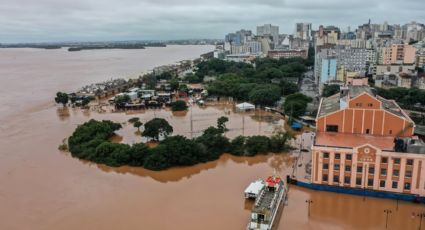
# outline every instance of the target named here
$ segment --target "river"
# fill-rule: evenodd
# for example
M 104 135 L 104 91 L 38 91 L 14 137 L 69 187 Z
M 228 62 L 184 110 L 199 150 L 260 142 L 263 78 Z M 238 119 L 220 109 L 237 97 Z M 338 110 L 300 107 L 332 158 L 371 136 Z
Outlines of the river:
M 190 167 L 174 168 L 159 172 L 154 172 L 140 168 L 126 167 L 114 168 L 83 161 L 71 157 L 69 153 L 59 152 L 58 146 L 64 138 L 70 135 L 77 125 L 91 118 L 124 122 L 135 115 L 145 120 L 155 117 L 163 117 L 170 120 L 177 133 L 190 136 L 215 123 L 216 117 L 227 114 L 230 118 L 228 135 L 232 137 L 243 133 L 247 135 L 270 134 L 281 121 L 270 114 L 233 114 L 229 105 L 220 107 L 194 108 L 193 122 L 194 130 L 190 130 L 189 113 L 175 116 L 169 111 L 151 110 L 136 114 L 112 113 L 100 114 L 96 112 L 73 109 L 63 109 L 52 102 L 56 91 L 72 91 L 86 84 L 111 78 L 135 75 L 159 65 L 173 63 L 179 60 L 193 58 L 211 50 L 213 46 L 170 46 L 166 48 L 149 48 L 145 50 L 105 50 L 70 52 L 63 50 L 20 49 L 0 49 L 0 229 L 10 230 L 115 229 L 245 229 L 252 204 L 243 199 L 243 190 L 253 180 L 267 176 L 275 171 L 283 176 L 290 171 L 293 159 L 287 154 L 277 154 L 263 155 L 249 158 L 224 155 L 218 160 Z M 288 203 L 280 220 L 279 230 L 294 229 L 385 229 L 385 209 L 391 209 L 388 229 L 418 229 L 419 217 L 412 218 L 412 212 L 422 211 L 422 206 L 400 201 L 397 207 L 396 201 L 338 194 L 313 191 L 291 186 Z M 130 143 L 140 141 L 140 137 L 134 136 L 135 128 L 125 124 L 123 129 L 118 132 L 124 142 Z M 311 215 L 307 215 L 307 198 L 312 200 Z

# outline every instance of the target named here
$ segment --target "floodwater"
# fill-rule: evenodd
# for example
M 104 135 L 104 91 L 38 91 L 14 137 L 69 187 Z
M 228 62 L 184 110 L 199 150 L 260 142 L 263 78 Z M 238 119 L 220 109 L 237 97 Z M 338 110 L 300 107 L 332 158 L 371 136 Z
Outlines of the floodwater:
M 204 108 L 194 107 L 192 113 L 174 115 L 171 111 L 150 110 L 133 114 L 117 113 L 100 113 L 69 108 L 64 109 L 52 103 L 53 96 L 57 90 L 73 90 L 87 83 L 103 80 L 112 76 L 124 76 L 146 70 L 153 66 L 193 57 L 212 49 L 212 46 L 194 46 L 190 47 L 174 46 L 171 53 L 158 49 L 161 55 L 151 50 L 125 51 L 86 51 L 70 53 L 59 50 L 40 50 L 26 49 L 0 50 L 0 229 L 13 230 L 111 229 L 245 229 L 252 203 L 244 201 L 243 190 L 251 181 L 267 176 L 275 171 L 283 176 L 292 170 L 293 158 L 288 154 L 274 154 L 251 157 L 236 157 L 225 154 L 218 160 L 185 168 L 174 168 L 159 172 L 154 172 L 140 168 L 128 167 L 113 168 L 79 160 L 57 149 L 62 140 L 70 135 L 77 125 L 91 119 L 110 119 L 124 123 L 133 116 L 139 116 L 143 122 L 155 116 L 169 119 L 175 130 L 175 134 L 180 133 L 187 136 L 199 135 L 199 131 L 216 122 L 216 118 L 223 115 L 230 116 L 228 136 L 270 134 L 282 122 L 268 113 L 246 114 L 231 113 L 231 105 Z M 412 217 L 412 212 L 423 212 L 423 206 L 400 201 L 397 207 L 396 201 L 355 196 L 313 191 L 291 186 L 288 205 L 284 211 L 278 229 L 385 229 L 385 209 L 393 210 L 388 219 L 388 229 L 418 229 L 419 217 Z M 131 143 L 142 140 L 133 133 L 137 130 L 127 123 L 119 133 L 121 142 Z M 312 200 L 310 216 L 308 217 L 307 199 Z M 155 58 L 150 58 L 145 52 L 149 52 Z M 192 119 L 193 129 L 189 128 Z

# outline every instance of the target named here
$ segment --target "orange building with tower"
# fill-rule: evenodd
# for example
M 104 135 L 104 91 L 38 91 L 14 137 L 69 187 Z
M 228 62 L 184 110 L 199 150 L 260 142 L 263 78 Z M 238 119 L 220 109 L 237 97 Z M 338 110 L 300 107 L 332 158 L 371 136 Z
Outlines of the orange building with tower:
M 425 195 L 425 145 L 422 141 L 413 135 L 415 124 L 394 100 L 388 100 L 376 95 L 369 86 L 349 86 L 342 87 L 339 93 L 321 100 L 316 120 L 317 128 L 315 141 L 312 147 L 312 168 L 311 177 L 312 183 L 343 187 L 358 188 L 419 195 Z

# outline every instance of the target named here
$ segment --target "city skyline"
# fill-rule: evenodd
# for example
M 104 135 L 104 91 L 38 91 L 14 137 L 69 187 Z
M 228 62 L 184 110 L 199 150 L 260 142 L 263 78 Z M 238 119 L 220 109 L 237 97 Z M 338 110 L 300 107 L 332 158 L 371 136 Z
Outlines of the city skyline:
M 242 28 L 254 31 L 257 25 L 271 24 L 279 26 L 280 33 L 291 34 L 295 32 L 295 23 L 300 22 L 312 23 L 313 29 L 317 29 L 319 25 L 333 25 L 338 26 L 344 31 L 349 25 L 352 30 L 371 19 L 372 23 L 404 24 L 412 21 L 425 22 L 425 16 L 421 13 L 422 7 L 421 1 L 417 0 L 401 1 L 402 0 L 382 1 L 377 0 L 369 1 L 364 0 L 342 4 L 335 0 L 330 0 L 318 2 L 310 0 L 292 1 L 277 1 L 273 0 L 261 1 L 254 0 L 225 2 L 224 0 L 214 0 L 206 3 L 192 0 L 181 1 L 177 4 L 170 0 L 155 1 L 149 0 L 137 1 L 133 0 L 117 1 L 109 0 L 100 2 L 94 1 L 62 1 L 44 0 L 40 1 L 18 0 L 11 2 L 0 4 L 0 43 L 38 42 L 95 41 L 122 40 L 157 40 L 221 38 L 230 31 L 238 30 Z M 397 20 L 392 20 L 387 15 L 397 15 Z

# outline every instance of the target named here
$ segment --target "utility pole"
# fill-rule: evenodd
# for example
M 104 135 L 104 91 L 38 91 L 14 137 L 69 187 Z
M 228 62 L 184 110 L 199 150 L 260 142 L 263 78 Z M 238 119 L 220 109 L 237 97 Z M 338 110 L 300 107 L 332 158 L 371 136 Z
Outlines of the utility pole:
M 308 217 L 310 217 L 310 207 L 313 202 L 311 199 L 307 199 L 306 202 L 308 205 Z
M 389 209 L 385 209 L 384 212 L 386 215 L 386 223 L 385 227 L 387 230 L 388 224 L 388 218 L 390 213 L 391 215 L 392 211 Z
M 425 212 L 422 212 L 418 213 L 413 213 L 413 215 L 419 217 L 420 219 L 419 225 L 418 229 L 421 230 L 422 220 L 424 216 L 425 218 Z
M 190 134 L 192 139 L 193 137 L 193 114 L 192 112 L 193 108 L 193 104 L 190 104 Z

